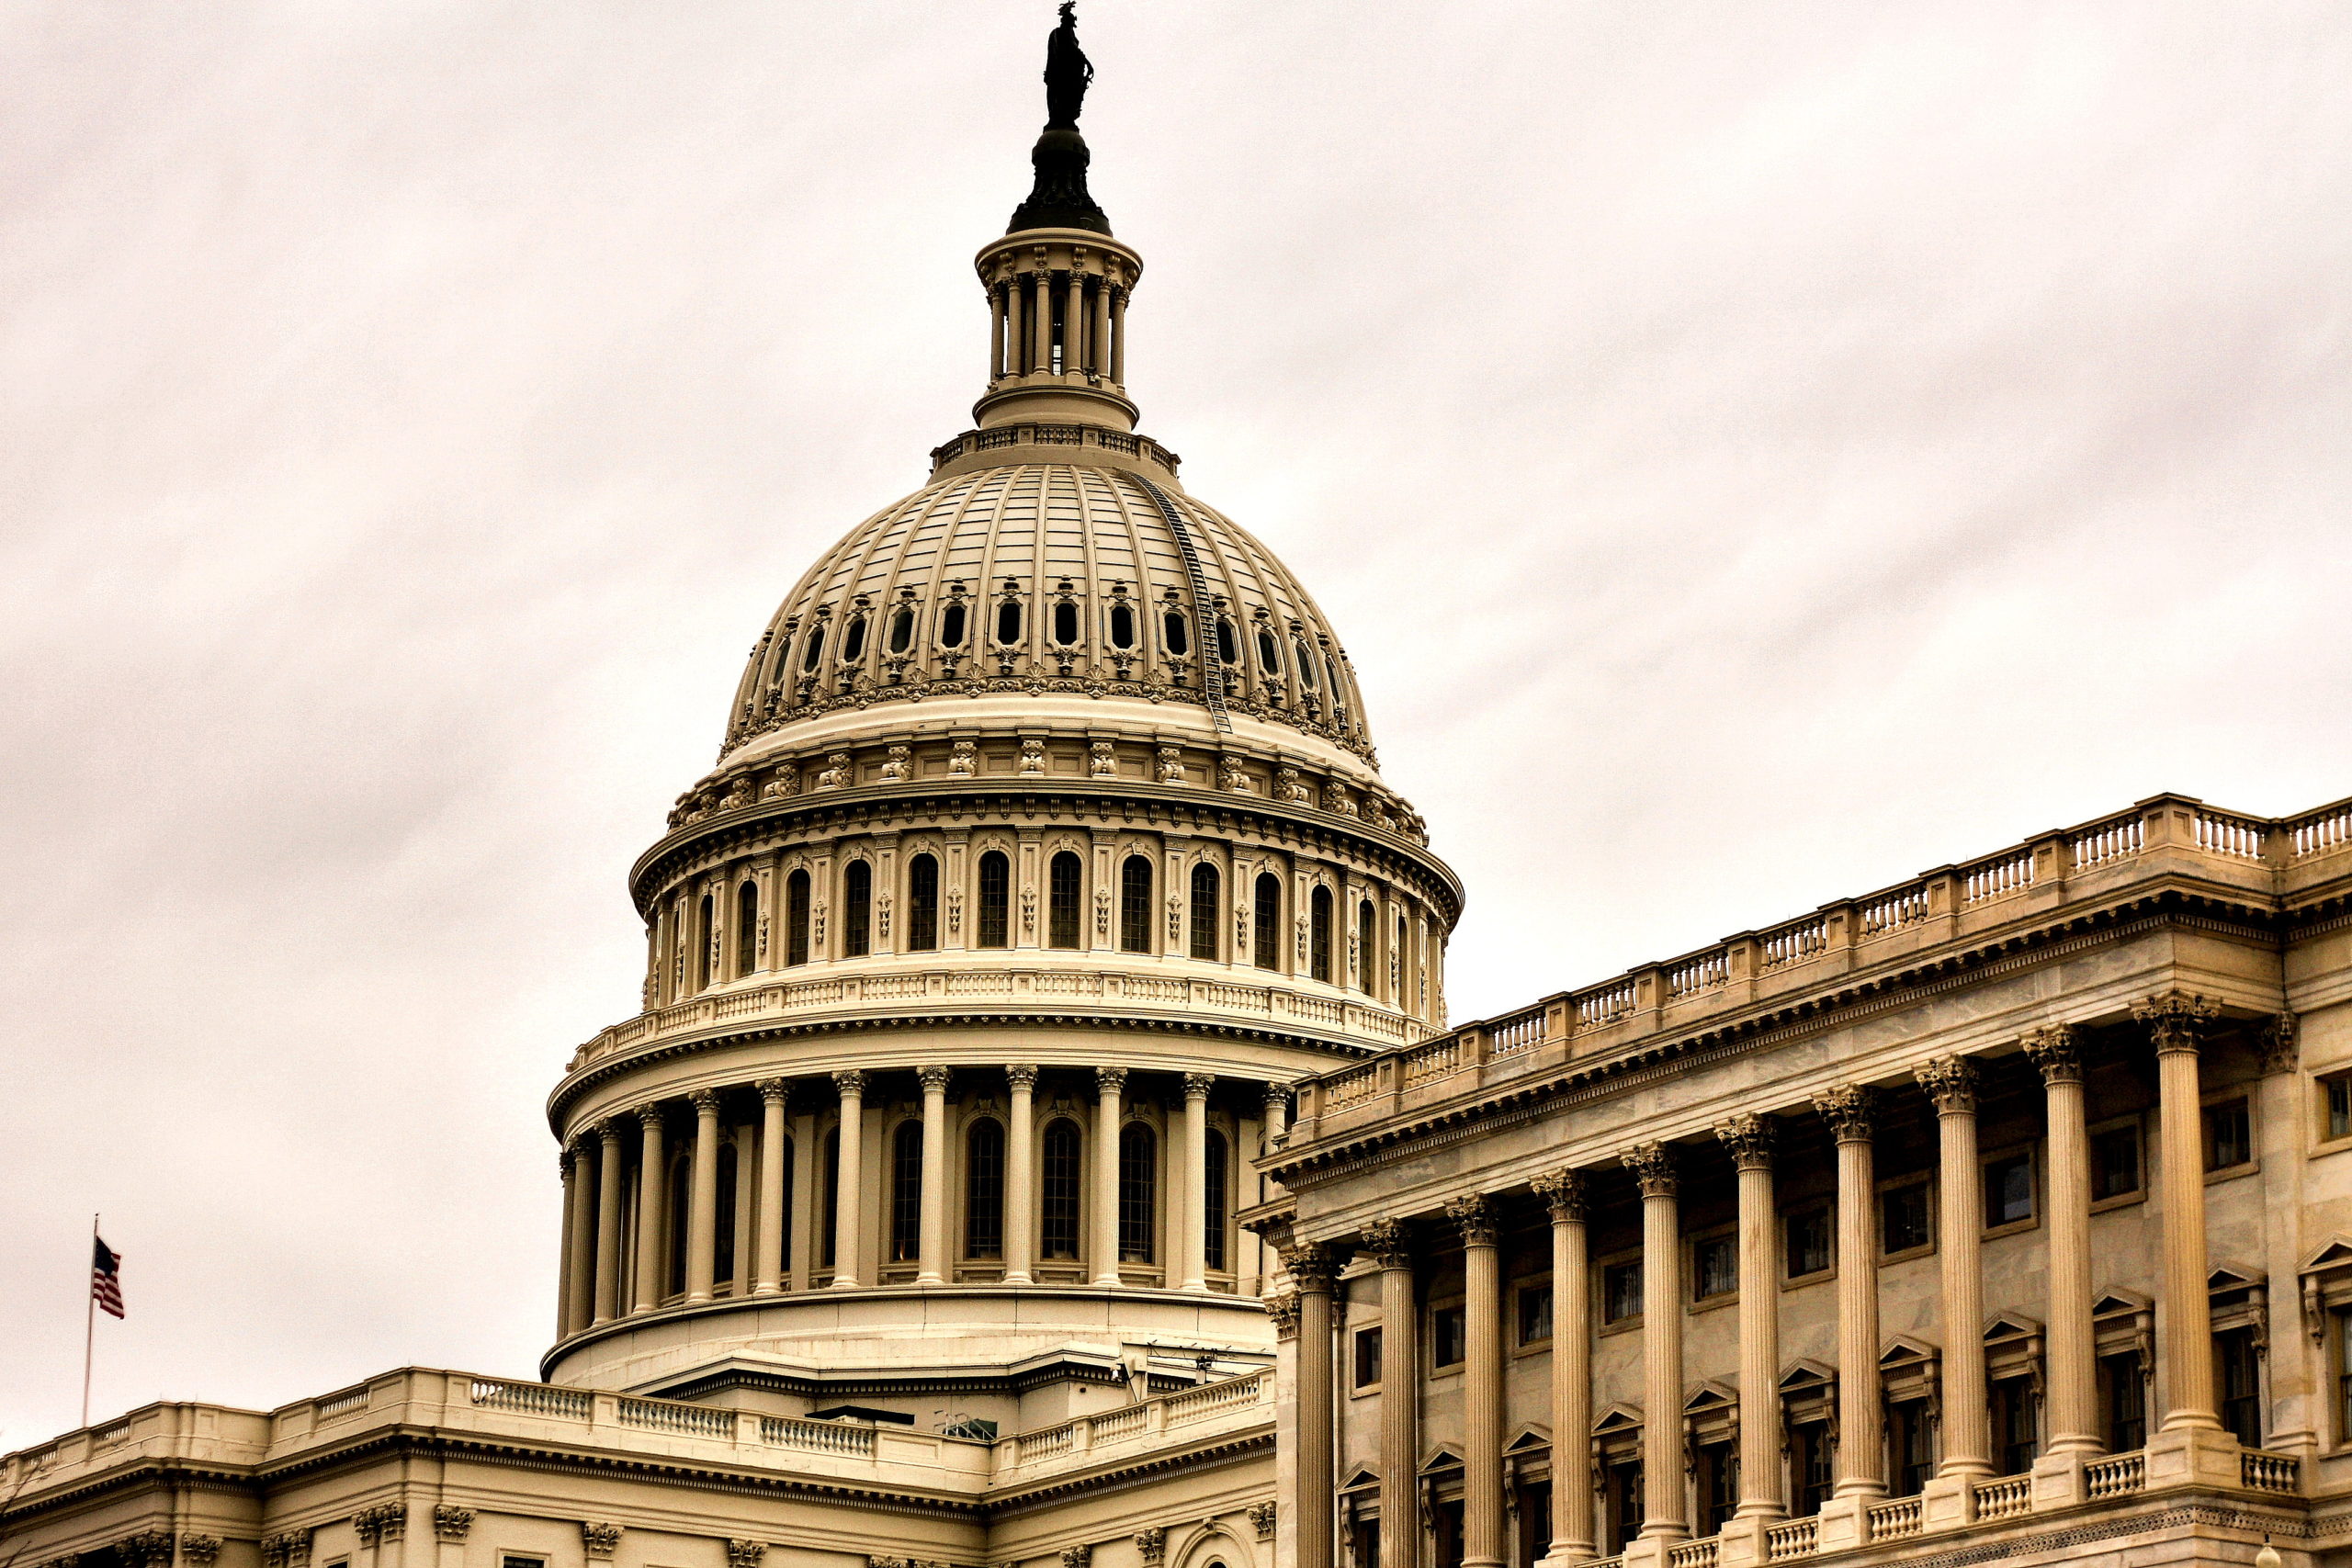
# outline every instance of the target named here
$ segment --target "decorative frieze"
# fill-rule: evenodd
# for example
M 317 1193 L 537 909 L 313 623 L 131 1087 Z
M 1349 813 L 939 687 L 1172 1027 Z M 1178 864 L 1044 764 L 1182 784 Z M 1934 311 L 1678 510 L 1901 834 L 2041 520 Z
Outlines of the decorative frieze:
M 182 1562 L 195 1568 L 210 1568 L 219 1557 L 223 1542 L 220 1537 L 185 1532 L 179 1538 L 179 1551 Z

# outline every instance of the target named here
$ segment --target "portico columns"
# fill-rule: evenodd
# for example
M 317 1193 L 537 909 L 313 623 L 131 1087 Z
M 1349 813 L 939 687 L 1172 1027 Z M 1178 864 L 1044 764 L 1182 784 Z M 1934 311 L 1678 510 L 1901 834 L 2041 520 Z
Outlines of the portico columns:
M 1262 1106 L 1263 1137 L 1265 1146 L 1272 1148 L 1282 1146 L 1286 1137 L 1290 1091 L 1286 1085 L 1269 1081 L 1264 1087 Z
M 1735 1518 L 1743 1522 L 1777 1520 L 1786 1516 L 1786 1504 L 1780 1457 L 1781 1423 L 1778 1385 L 1780 1360 L 1774 1170 L 1774 1122 L 1760 1114 L 1741 1113 L 1717 1125 L 1716 1136 L 1732 1157 L 1736 1171 L 1740 1489 Z M 1763 1561 L 1762 1540 L 1756 1538 L 1752 1560 Z
M 597 1325 L 610 1320 L 622 1313 L 621 1244 L 623 1232 L 622 1150 L 625 1132 L 616 1117 L 599 1123 L 595 1130 L 599 1138 L 594 1321 Z
M 1984 1222 L 1976 1116 L 1977 1070 L 1965 1057 L 1947 1056 L 1930 1060 L 1915 1070 L 1915 1077 L 1937 1108 L 1939 1133 L 1939 1260 L 1942 1299 L 1941 1400 L 1943 1452 L 1939 1476 L 1989 1476 L 1992 1472 L 1983 1341 L 1984 1312 L 1981 1242 Z M 1962 1488 L 1962 1517 L 1973 1517 L 1973 1490 Z M 2053 1267 L 2052 1315 L 2054 1327 L 2056 1291 Z
M 763 1100 L 763 1122 L 759 1150 L 757 1218 L 753 1292 L 754 1295 L 780 1294 L 785 1266 L 784 1245 L 786 1224 L 785 1195 L 786 1184 L 786 1125 L 790 1087 L 788 1080 L 769 1077 L 755 1084 Z
M 1298 1292 L 1295 1429 L 1298 1435 L 1295 1543 L 1295 1568 L 1334 1568 L 1334 1534 L 1336 1471 L 1333 1391 L 1332 1295 L 1335 1262 L 1321 1246 L 1309 1245 L 1284 1249 L 1282 1258 Z
M 1623 1152 L 1619 1159 L 1634 1177 L 1643 1201 L 1644 1521 L 1639 1539 L 1646 1541 L 1675 1542 L 1689 1537 L 1684 1485 L 1682 1288 L 1677 1173 L 1672 1154 L 1663 1144 L 1652 1141 Z
M 568 1144 L 560 1150 L 559 1164 L 562 1192 L 562 1208 L 559 1264 L 558 1337 L 561 1337 L 572 1332 L 578 1296 L 575 1285 L 578 1259 L 582 1251 L 582 1217 L 584 1181 L 577 1170 L 578 1158 L 572 1146 Z
M 2083 1077 L 2075 1030 L 2063 1025 L 2034 1031 L 2024 1042 L 2025 1051 L 2043 1077 L 2045 1087 L 2049 1202 L 2048 1253 L 2047 1379 L 2048 1454 L 2054 1457 L 2095 1455 L 2104 1448 L 2098 1430 L 2090 1217 L 2090 1174 Z
M 861 1158 L 864 1137 L 863 1095 L 865 1077 L 860 1070 L 837 1070 L 832 1076 L 840 1099 L 834 1196 L 836 1222 L 832 1289 L 858 1289 L 862 1230 L 860 1213 L 862 1193 Z
M 1213 1074 L 1187 1074 L 1183 1079 L 1184 1105 L 1183 1120 L 1184 1193 L 1179 1258 L 1182 1271 L 1182 1289 L 1205 1292 L 1206 1189 L 1206 1100 L 1216 1081 Z
M 660 1303 L 662 1269 L 666 1250 L 662 1246 L 663 1199 L 667 1183 L 663 1112 L 659 1105 L 645 1105 L 636 1109 L 642 1131 L 639 1190 L 634 1311 L 651 1311 Z
M 1032 327 L 1031 361 L 1025 368 L 1034 374 L 1051 370 L 1051 330 L 1052 311 L 1048 290 L 1052 275 L 1041 265 L 1031 274 L 1031 321 Z
M 692 1159 L 688 1247 L 687 1303 L 707 1303 L 714 1298 L 718 1095 L 711 1089 L 699 1089 L 690 1096 L 696 1116 L 696 1133 Z
M 946 1245 L 946 1168 L 947 1136 L 944 1096 L 951 1070 L 941 1065 L 919 1069 L 923 1134 L 919 1219 L 919 1264 L 916 1284 L 944 1284 Z
M 1555 1565 L 1584 1562 L 1595 1556 L 1593 1498 L 1589 1483 L 1587 1442 L 1591 1425 L 1591 1337 L 1584 1179 L 1577 1171 L 1559 1170 L 1537 1177 L 1532 1186 L 1547 1201 L 1552 1225 L 1553 1320 L 1551 1359 L 1551 1404 L 1552 1540 L 1544 1562 Z
M 1381 1508 L 1380 1568 L 1416 1568 L 1419 1557 L 1419 1399 L 1418 1313 L 1410 1233 L 1402 1222 L 1385 1218 L 1366 1225 L 1363 1233 L 1363 1249 L 1380 1271 L 1380 1495 Z
M 1034 1091 L 1039 1070 L 1035 1065 L 1012 1065 L 1006 1070 L 1010 1089 L 1006 1161 L 1005 1233 L 1003 1240 L 1006 1283 L 1032 1283 L 1036 1231 L 1036 1196 L 1034 1168 Z
M 1841 1084 L 1816 1095 L 1814 1105 L 1835 1135 L 1838 1184 L 1837 1280 L 1839 1426 L 1835 1499 L 1867 1501 L 1885 1495 L 1879 1357 L 1878 1263 L 1873 1223 L 1875 1205 L 1871 1092 L 1863 1087 Z M 1858 1531 L 1862 1518 L 1849 1507 L 1848 1513 Z
M 1119 1234 L 1119 1149 L 1123 1106 L 1123 1088 L 1127 1069 L 1109 1066 L 1096 1068 L 1098 1105 L 1095 1120 L 1093 1284 L 1116 1285 L 1120 1282 Z
M 1507 1562 L 1502 1487 L 1502 1365 L 1498 1227 L 1493 1206 L 1487 1197 L 1473 1195 L 1447 1202 L 1444 1213 L 1458 1226 L 1464 1248 L 1464 1532 L 1462 1568 L 1500 1568 Z
M 2165 1378 L 2168 1398 L 2163 1430 L 2219 1430 L 2213 1381 L 2199 1060 L 2199 1027 L 2218 1010 L 2203 998 L 2175 990 L 2134 1006 L 2133 1016 L 2148 1027 L 2157 1054 L 2159 1088 L 2159 1160 L 2161 1170 Z

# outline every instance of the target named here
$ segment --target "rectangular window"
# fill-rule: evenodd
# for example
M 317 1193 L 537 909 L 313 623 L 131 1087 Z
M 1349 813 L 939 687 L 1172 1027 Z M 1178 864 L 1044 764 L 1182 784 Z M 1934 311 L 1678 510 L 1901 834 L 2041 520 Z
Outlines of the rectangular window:
M 544 1558 L 514 1554 L 502 1554 L 501 1561 L 502 1568 L 545 1568 Z M 338 1564 L 330 1564 L 328 1568 L 339 1568 Z
M 2216 1381 L 2222 1426 L 2233 1434 L 2242 1446 L 2250 1449 L 2261 1447 L 2262 1434 L 2258 1363 L 2252 1328 L 2236 1328 L 2215 1335 Z
M 1460 1305 L 1433 1308 L 1430 1320 L 1431 1365 L 1438 1369 L 1460 1364 L 1464 1359 L 1465 1351 L 1464 1336 L 1465 1323 L 1464 1310 Z
M 1993 1382 L 1988 1390 L 1991 1419 L 1989 1424 L 1999 1473 L 2006 1475 L 2024 1474 L 2031 1469 L 2038 1453 L 2038 1436 L 2033 1392 L 2029 1380 L 2018 1379 Z
M 1361 1390 L 1377 1385 L 1382 1379 L 1383 1330 L 1376 1325 L 1357 1331 L 1353 1340 L 1352 1387 Z
M 2136 1351 L 2103 1358 L 2099 1363 L 2100 1390 L 2105 1417 L 2103 1434 L 2110 1452 L 2132 1452 L 2146 1446 L 2146 1419 L 2144 1388 L 2140 1357 Z
M 1459 1498 L 1435 1504 L 1430 1511 L 1430 1524 L 1432 1540 L 1434 1568 L 1461 1568 L 1464 1548 L 1464 1503 Z
M 2206 1106 L 2203 1115 L 2205 1168 L 2211 1172 L 2247 1163 L 2252 1158 L 2249 1113 L 2246 1099 L 2240 1098 Z
M 2002 1156 L 1986 1162 L 1983 1168 L 1984 1224 L 1990 1228 L 2028 1220 L 2033 1217 L 2033 1180 L 2030 1156 L 2022 1154 Z
M 1928 1404 L 1924 1400 L 1895 1403 L 1888 1406 L 1890 1445 L 1896 1462 L 1891 1495 L 1897 1496 L 1917 1495 L 1923 1491 L 1926 1481 L 1933 1472 L 1932 1434 Z
M 2325 1119 L 2325 1138 L 2332 1140 L 2352 1137 L 2352 1075 L 2338 1075 L 2323 1081 Z
M 1606 1265 L 1603 1270 L 1603 1320 L 1611 1324 L 1627 1321 L 1641 1315 L 1643 1309 L 1643 1275 L 1640 1260 Z
M 1354 1519 L 1351 1526 L 1353 1554 L 1353 1568 L 1379 1568 L 1380 1522 L 1376 1517 Z
M 2141 1192 L 2143 1185 L 2143 1167 L 2140 1129 L 2135 1125 L 2112 1129 L 2094 1135 L 2091 1140 L 2091 1159 L 2094 1200 L 2105 1200 Z
M 2338 1427 L 2335 1435 L 2338 1443 L 2352 1443 L 2352 1309 L 2339 1309 L 2333 1314 L 2335 1331 L 2336 1370 L 2335 1382 L 2338 1412 Z
M 1517 1319 L 1518 1343 L 1523 1347 L 1543 1342 L 1551 1338 L 1554 1331 L 1554 1288 L 1548 1284 L 1525 1286 L 1518 1292 Z
M 1692 1292 L 1694 1300 L 1702 1301 L 1730 1294 L 1737 1290 L 1737 1258 L 1736 1237 L 1724 1236 L 1700 1240 L 1693 1244 Z
M 1698 1446 L 1695 1454 L 1701 1516 L 1701 1534 L 1705 1537 L 1719 1534 L 1729 1521 L 1737 1505 L 1738 1464 L 1735 1446 L 1728 1442 Z
M 1834 1447 L 1826 1423 L 1811 1423 L 1790 1427 L 1793 1446 L 1792 1470 L 1796 1484 L 1795 1513 L 1798 1517 L 1817 1515 L 1834 1489 Z
M 1041 1257 L 1049 1259 L 1076 1259 L 1079 1256 L 1080 1209 L 1080 1139 L 1075 1125 L 1066 1118 L 1050 1122 L 1042 1140 L 1039 1226 Z
M 1882 1256 L 1891 1256 L 1928 1247 L 1930 1239 L 1928 1187 L 1924 1179 L 1887 1189 L 1880 1195 Z
M 1522 1568 L 1534 1568 L 1548 1552 L 1551 1541 L 1552 1486 L 1550 1482 L 1527 1482 L 1518 1486 L 1519 1562 Z
M 1610 1464 L 1605 1472 L 1604 1480 L 1610 1551 L 1621 1555 L 1639 1534 L 1645 1518 L 1645 1494 L 1642 1467 L 1637 1459 Z
M 1784 1222 L 1787 1278 L 1794 1279 L 1825 1272 L 1832 1267 L 1831 1215 L 1827 1205 L 1815 1205 L 1790 1212 Z

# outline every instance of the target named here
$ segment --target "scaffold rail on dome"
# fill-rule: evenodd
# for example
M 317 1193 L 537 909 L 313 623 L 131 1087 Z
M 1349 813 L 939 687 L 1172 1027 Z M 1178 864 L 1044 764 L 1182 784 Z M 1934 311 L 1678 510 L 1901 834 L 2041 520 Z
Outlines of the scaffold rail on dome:
M 1184 564 L 1193 600 L 1194 625 L 1204 644 L 1201 661 L 1203 698 L 1217 732 L 1227 735 L 1233 731 L 1224 697 L 1224 678 L 1218 649 L 1205 645 L 1216 635 L 1206 576 L 1185 523 L 1160 487 L 1139 475 L 1129 476 L 1148 492 L 1173 536 Z

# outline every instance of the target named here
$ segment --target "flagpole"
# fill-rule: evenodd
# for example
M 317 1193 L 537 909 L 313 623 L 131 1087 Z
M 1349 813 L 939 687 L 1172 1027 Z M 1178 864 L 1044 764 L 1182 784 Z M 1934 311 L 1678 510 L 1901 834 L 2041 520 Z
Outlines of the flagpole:
M 81 1427 L 86 1428 L 89 1423 L 96 1293 L 94 1285 L 85 1285 L 85 1354 Z M 94 1255 L 99 1234 L 99 1215 L 94 1213 L 92 1235 Z

